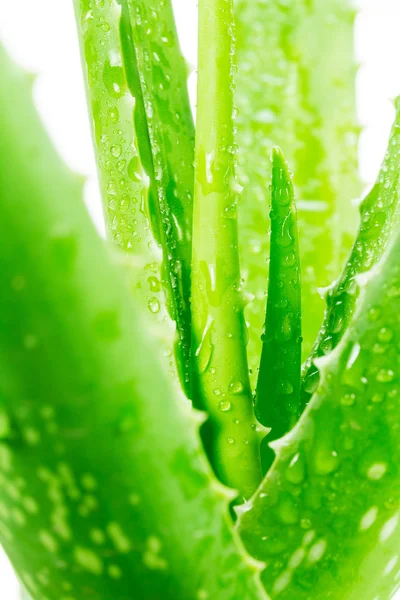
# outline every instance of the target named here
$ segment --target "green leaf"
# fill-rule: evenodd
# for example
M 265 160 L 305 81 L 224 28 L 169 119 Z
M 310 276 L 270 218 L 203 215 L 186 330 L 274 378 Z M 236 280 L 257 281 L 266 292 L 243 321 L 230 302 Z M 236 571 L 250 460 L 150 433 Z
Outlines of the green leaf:
M 266 291 L 265 260 L 268 255 L 267 231 L 265 158 L 275 144 L 280 146 L 295 175 L 294 181 L 297 197 L 298 221 L 301 244 L 303 307 L 303 358 L 309 356 L 323 318 L 324 305 L 316 288 L 328 286 L 338 275 L 350 248 L 357 224 L 357 215 L 351 204 L 352 199 L 358 197 L 360 190 L 357 174 L 357 152 L 358 130 L 355 107 L 355 68 L 353 56 L 353 39 L 354 11 L 349 0 L 298 0 L 291 2 L 276 0 L 236 0 L 237 44 L 238 69 L 236 94 L 240 179 L 244 188 L 239 211 L 240 250 L 246 291 L 255 297 L 246 310 L 246 319 L 249 324 L 249 363 L 255 378 L 261 349 L 260 334 L 262 330 Z
M 82 202 L 81 181 L 60 162 L 32 105 L 29 79 L 11 64 L 0 49 L 1 86 L 0 91 L 0 233 L 2 248 L 0 255 L 0 394 L 15 434 L 0 443 L 0 540 L 24 584 L 34 598 L 90 598 L 97 600 L 144 598 L 184 600 L 204 598 L 264 598 L 257 579 L 257 566 L 246 557 L 232 529 L 227 503 L 232 496 L 213 479 L 199 442 L 198 420 L 166 373 L 156 340 L 152 337 L 146 316 L 132 297 L 123 273 L 93 226 Z
M 328 597 L 333 600 L 348 600 L 390 598 L 398 587 L 400 530 L 399 474 L 400 446 L 399 419 L 400 413 L 399 394 L 400 356 L 398 351 L 400 299 L 400 236 L 398 231 L 383 260 L 357 282 L 361 290 L 356 317 L 350 324 L 344 337 L 334 352 L 318 361 L 321 374 L 321 384 L 298 424 L 285 438 L 273 444 L 278 458 L 253 500 L 253 508 L 242 515 L 239 529 L 248 551 L 258 559 L 267 562 L 262 579 L 271 597 L 283 600 L 322 600 Z M 393 185 L 397 185 L 398 172 L 391 170 L 386 179 Z
M 193 359 L 197 393 L 197 405 L 207 409 L 212 430 L 211 459 L 218 475 L 223 482 L 238 490 L 241 497 L 247 499 L 253 493 L 261 478 L 259 451 L 260 439 L 254 415 L 247 363 L 243 301 L 240 290 L 240 273 L 238 253 L 235 178 L 232 76 L 233 39 L 232 30 L 232 0 L 201 0 L 199 4 L 199 65 L 196 152 L 196 170 L 193 237 L 192 288 Z
M 111 0 L 75 0 L 78 24 L 88 85 L 88 96 L 94 123 L 94 136 L 108 226 L 113 239 L 126 251 L 141 258 L 144 266 L 137 280 L 137 292 L 144 296 L 151 312 L 159 314 L 162 302 L 159 268 L 153 233 L 162 249 L 164 259 L 162 280 L 170 314 L 176 322 L 179 344 L 177 348 L 178 367 L 185 390 L 190 397 L 190 276 L 193 186 L 194 130 L 186 83 L 186 66 L 180 52 L 170 1 L 155 0 L 150 3 L 139 0 L 118 0 L 119 7 Z M 144 181 L 143 169 L 150 182 Z
M 301 291 L 299 251 L 296 212 L 293 186 L 286 162 L 279 148 L 274 148 L 272 155 L 271 229 L 269 283 L 265 329 L 257 387 L 255 409 L 258 420 L 272 430 L 263 442 L 262 453 L 263 469 L 265 473 L 272 464 L 274 454 L 268 443 L 286 434 L 298 420 L 300 412 L 301 335 Z
M 327 292 L 327 309 L 322 327 L 311 356 L 304 366 L 301 400 L 303 409 L 309 401 L 319 382 L 318 368 L 314 362 L 316 358 L 327 354 L 337 346 L 345 332 L 356 308 L 359 294 L 359 287 L 357 283 L 357 276 L 371 269 L 381 258 L 393 233 L 398 226 L 400 213 L 400 191 L 399 187 L 400 155 L 398 149 L 400 145 L 400 104 L 397 100 L 397 113 L 390 137 L 387 151 L 375 185 L 360 206 L 361 223 L 360 228 L 351 253 L 339 278 Z

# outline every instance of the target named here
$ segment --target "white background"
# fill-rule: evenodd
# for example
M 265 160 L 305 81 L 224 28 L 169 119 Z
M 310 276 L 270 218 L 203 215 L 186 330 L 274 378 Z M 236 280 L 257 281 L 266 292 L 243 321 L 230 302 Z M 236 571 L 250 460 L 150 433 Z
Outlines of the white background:
M 59 151 L 71 167 L 88 177 L 86 192 L 89 207 L 96 221 L 101 225 L 98 194 L 80 66 L 80 61 L 71 0 L 0 0 L 0 37 L 16 60 L 26 68 L 39 75 L 35 87 L 35 101 Z M 362 177 L 366 184 L 373 183 L 386 146 L 387 139 L 394 112 L 391 101 L 400 91 L 400 0 L 359 0 L 360 11 L 356 26 L 356 52 L 360 67 L 357 84 L 359 118 L 364 128 L 360 144 L 360 168 Z M 196 0 L 174 0 L 183 51 L 189 62 L 194 66 L 196 61 Z M 0 551 L 0 600 L 18 600 L 17 585 L 7 561 Z M 192 99 L 195 91 L 195 72 L 189 81 Z

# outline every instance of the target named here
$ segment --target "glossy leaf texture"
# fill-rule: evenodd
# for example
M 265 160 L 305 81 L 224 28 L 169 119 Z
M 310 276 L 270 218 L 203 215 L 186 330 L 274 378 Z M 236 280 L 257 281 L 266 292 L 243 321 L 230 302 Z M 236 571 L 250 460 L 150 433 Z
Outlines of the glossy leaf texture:
M 296 211 L 293 186 L 287 164 L 279 148 L 274 148 L 272 156 L 271 225 L 269 283 L 265 328 L 255 402 L 255 411 L 258 420 L 271 430 L 263 442 L 262 451 L 263 472 L 267 472 L 273 461 L 274 454 L 268 443 L 285 435 L 296 423 L 300 415 L 300 385 L 301 363 L 301 286 L 299 248 Z
M 82 202 L 81 181 L 61 163 L 46 135 L 32 104 L 29 78 L 13 66 L 0 49 L 0 71 L 3 84 L 0 90 L 0 193 L 2 250 L 0 254 L 0 396 L 3 408 L 0 437 L 0 541 L 24 584 L 36 600 L 89 597 L 95 600 L 131 600 L 133 596 L 147 599 L 264 598 L 256 577 L 257 566 L 246 558 L 232 529 L 227 504 L 232 495 L 212 477 L 198 437 L 198 419 L 165 373 L 157 342 L 151 337 L 146 316 L 132 296 L 123 272 L 93 226 Z
M 193 192 L 194 129 L 186 85 L 186 65 L 181 55 L 170 1 L 155 0 L 151 3 L 133 0 L 75 0 L 89 102 L 94 126 L 94 136 L 107 221 L 113 240 L 132 256 L 138 257 L 143 265 L 136 282 L 137 293 L 145 298 L 150 311 L 165 320 L 163 312 L 163 291 L 167 296 L 167 309 L 176 323 L 178 342 L 177 347 L 178 369 L 186 392 L 190 397 L 190 276 Z M 162 250 L 163 266 L 160 276 L 159 259 L 155 237 Z
M 195 190 L 193 244 L 192 289 L 193 359 L 197 406 L 208 410 L 211 433 L 210 458 L 221 481 L 237 490 L 241 498 L 248 499 L 261 481 L 259 449 L 261 439 L 254 415 L 246 352 L 246 335 L 243 314 L 243 300 L 240 289 L 240 272 L 238 252 L 235 177 L 233 114 L 232 63 L 234 48 L 232 25 L 232 0 L 201 0 L 199 4 L 199 54 Z
M 249 361 L 255 381 L 261 347 L 260 334 L 263 323 L 266 291 L 265 260 L 268 255 L 266 202 L 265 167 L 266 158 L 274 145 L 280 146 L 293 171 L 296 190 L 301 250 L 303 289 L 303 358 L 309 356 L 323 318 L 324 306 L 317 289 L 329 285 L 339 274 L 356 232 L 357 216 L 351 200 L 359 196 L 360 190 L 357 174 L 357 154 L 358 128 L 355 109 L 355 65 L 353 57 L 353 33 L 354 11 L 349 0 L 298 0 L 291 2 L 280 0 L 236 0 L 238 65 L 236 103 L 238 110 L 237 123 L 238 133 L 237 137 L 240 181 L 244 188 L 239 209 L 240 248 L 246 292 L 255 297 L 245 311 L 249 327 Z
M 275 445 L 277 460 L 254 498 L 253 507 L 242 518 L 240 530 L 248 550 L 267 564 L 262 579 L 271 597 L 286 600 L 298 599 L 367 600 L 390 598 L 398 586 L 400 573 L 399 554 L 400 532 L 400 482 L 399 385 L 400 363 L 398 347 L 400 335 L 399 317 L 400 305 L 400 237 L 398 233 L 384 259 L 359 283 L 362 289 L 357 316 L 337 349 L 329 356 L 319 360 L 322 376 L 321 385 L 295 429 Z
M 400 189 L 399 184 L 400 162 L 400 102 L 396 100 L 397 113 L 388 144 L 388 148 L 375 185 L 360 205 L 360 228 L 352 250 L 341 275 L 326 293 L 327 307 L 322 328 L 310 358 L 304 365 L 301 400 L 303 410 L 318 385 L 319 379 L 318 367 L 314 362 L 317 357 L 326 355 L 336 347 L 343 336 L 357 306 L 359 291 L 357 276 L 366 272 L 374 266 L 382 256 L 392 235 L 398 228 L 400 213 Z

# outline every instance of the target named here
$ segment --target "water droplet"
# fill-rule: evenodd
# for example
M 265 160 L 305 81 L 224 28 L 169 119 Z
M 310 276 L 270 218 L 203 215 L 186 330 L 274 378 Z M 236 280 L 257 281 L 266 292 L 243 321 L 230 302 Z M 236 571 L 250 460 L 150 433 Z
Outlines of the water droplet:
M 151 313 L 156 314 L 160 311 L 160 304 L 159 300 L 155 297 L 152 297 L 148 302 L 148 306 Z
M 381 369 L 378 373 L 376 377 L 377 381 L 381 383 L 389 383 L 393 381 L 396 377 L 395 373 L 390 369 Z
M 294 484 L 298 484 L 302 483 L 305 477 L 305 464 L 303 456 L 298 452 L 291 460 L 285 472 L 285 477 L 289 482 Z
M 327 475 L 332 473 L 338 468 L 339 464 L 339 459 L 336 451 L 324 448 L 320 448 L 316 450 L 314 457 L 314 464 L 316 473 L 320 475 Z
M 311 394 L 315 392 L 318 386 L 320 380 L 320 376 L 319 371 L 315 371 L 315 372 L 308 375 L 305 381 L 304 388 L 304 389 L 307 393 Z
M 108 118 L 111 124 L 115 124 L 118 122 L 119 118 L 119 113 L 117 108 L 115 107 L 113 107 L 109 109 L 108 114 Z
M 278 341 L 290 341 L 293 336 L 293 329 L 292 324 L 294 316 L 293 313 L 286 313 L 282 322 L 280 329 L 276 333 L 276 337 Z
M 329 354 L 332 350 L 333 346 L 333 338 L 332 336 L 328 336 L 324 338 L 320 346 L 322 351 L 325 355 Z
M 380 341 L 385 342 L 390 342 L 393 338 L 393 331 L 389 328 L 384 327 L 384 328 L 381 329 L 378 335 Z
M 128 175 L 132 181 L 136 183 L 140 183 L 142 180 L 142 173 L 140 161 L 139 157 L 135 156 L 130 161 L 128 165 Z
M 370 308 L 368 311 L 368 317 L 370 321 L 375 321 L 379 319 L 380 315 L 380 310 L 377 308 Z
M 214 348 L 212 341 L 212 331 L 214 322 L 213 318 L 209 316 L 199 345 L 195 352 L 195 356 L 197 360 L 197 365 L 199 374 L 203 374 L 209 368 Z M 209 373 L 214 374 L 215 370 L 212 366 Z
M 233 379 L 229 385 L 229 392 L 235 395 L 239 395 L 244 391 L 244 387 L 242 382 L 238 379 Z
M 346 393 L 341 397 L 340 402 L 342 406 L 349 407 L 354 405 L 356 401 L 356 395 L 353 393 Z
M 229 445 L 233 445 L 235 443 L 235 439 L 233 438 L 229 438 L 231 437 L 227 438 L 227 441 Z
M 112 146 L 110 150 L 111 153 L 114 158 L 118 158 L 120 157 L 122 153 L 122 149 L 120 145 L 114 145 L 116 146 Z
M 310 529 L 312 525 L 311 520 L 307 518 L 302 518 L 300 522 L 300 525 L 302 529 Z
M 279 382 L 279 389 L 282 395 L 289 395 L 293 393 L 294 389 L 292 385 L 289 381 L 285 380 Z
M 299 519 L 299 510 L 294 501 L 291 495 L 284 493 L 281 498 L 278 507 L 278 514 L 280 519 L 283 523 L 288 525 L 297 523 Z
M 385 395 L 380 393 L 376 393 L 372 396 L 371 400 L 374 404 L 378 404 L 383 402 L 385 398 Z
M 157 293 L 158 292 L 161 290 L 161 283 L 156 277 L 152 276 L 148 278 L 149 288 L 150 286 L 150 291 Z
M 112 66 L 109 58 L 105 63 L 103 73 L 103 81 L 106 88 L 110 96 L 116 99 L 120 98 L 124 95 L 125 87 L 125 80 L 123 70 L 121 66 Z
M 219 410 L 222 412 L 226 412 L 230 411 L 232 407 L 231 402 L 227 400 L 224 400 L 219 403 Z

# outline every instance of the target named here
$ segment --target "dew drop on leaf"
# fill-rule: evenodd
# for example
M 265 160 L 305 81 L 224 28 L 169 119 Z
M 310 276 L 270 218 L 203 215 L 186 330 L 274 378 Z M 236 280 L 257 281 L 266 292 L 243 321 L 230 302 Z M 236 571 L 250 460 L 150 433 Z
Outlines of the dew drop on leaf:
M 383 383 L 389 383 L 393 381 L 396 377 L 396 376 L 393 370 L 389 369 L 383 369 L 379 370 L 377 375 L 376 378 L 378 382 Z
M 160 304 L 159 300 L 155 297 L 152 297 L 148 302 L 148 306 L 151 313 L 156 314 L 160 311 Z
M 296 453 L 294 457 L 291 460 L 285 472 L 285 476 L 288 482 L 295 484 L 301 484 L 305 477 L 305 465 L 304 458 L 301 453 Z
M 278 509 L 278 515 L 280 519 L 284 524 L 291 525 L 296 524 L 299 520 L 299 510 L 290 494 L 284 493 L 281 498 L 279 502 Z
M 111 146 L 110 151 L 112 155 L 114 158 L 118 158 L 120 157 L 122 153 L 122 149 L 120 145 L 114 145 L 116 146 Z
M 293 386 L 289 381 L 285 380 L 279 382 L 279 389 L 280 393 L 284 395 L 288 395 L 292 394 L 294 390 Z
M 354 393 L 350 393 L 348 392 L 343 395 L 340 400 L 341 405 L 346 407 L 350 407 L 354 405 L 356 401 L 356 396 Z
M 320 475 L 327 475 L 332 473 L 338 468 L 339 464 L 339 460 L 338 455 L 336 451 L 323 448 L 319 448 L 315 450 L 314 461 L 315 472 Z
M 140 161 L 139 157 L 135 156 L 130 161 L 128 165 L 128 175 L 132 181 L 138 183 L 142 181 L 142 178 Z
M 244 388 L 242 381 L 238 379 L 233 379 L 229 385 L 229 392 L 235 395 L 239 395 L 243 392 Z
M 230 411 L 232 407 L 231 402 L 227 400 L 224 400 L 219 403 L 219 410 L 222 412 L 228 412 Z

